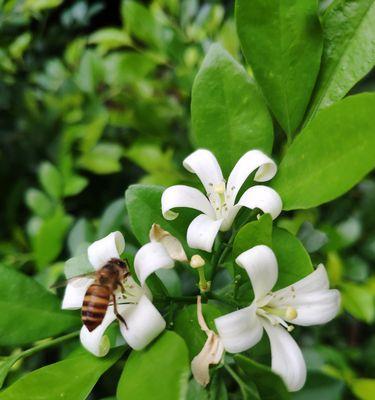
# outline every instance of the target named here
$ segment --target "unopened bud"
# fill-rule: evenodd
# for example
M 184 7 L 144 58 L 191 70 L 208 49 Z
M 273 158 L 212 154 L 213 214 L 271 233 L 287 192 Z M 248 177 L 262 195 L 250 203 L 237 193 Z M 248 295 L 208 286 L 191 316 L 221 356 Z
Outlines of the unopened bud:
M 190 261 L 190 265 L 191 267 L 196 269 L 197 268 L 203 267 L 205 265 L 205 261 L 200 255 L 196 254 L 197 255 L 193 255 Z

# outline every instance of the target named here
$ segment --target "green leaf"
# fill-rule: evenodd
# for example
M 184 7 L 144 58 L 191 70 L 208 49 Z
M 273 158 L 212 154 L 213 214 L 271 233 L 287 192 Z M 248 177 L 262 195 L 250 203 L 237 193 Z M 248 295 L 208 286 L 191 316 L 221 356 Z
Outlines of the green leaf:
M 225 175 L 228 175 L 240 157 L 248 150 L 256 148 L 268 153 L 271 152 L 273 140 L 273 130 L 272 121 L 262 97 L 254 83 L 240 64 L 227 53 L 221 46 L 216 44 L 211 47 L 195 79 L 192 92 L 192 101 L 191 106 L 193 138 L 196 146 L 210 149 L 217 157 Z
M 39 180 L 42 186 L 47 193 L 52 197 L 57 199 L 61 196 L 63 187 L 62 177 L 60 173 L 55 166 L 48 162 L 43 162 L 40 166 L 38 172 Z
M 83 253 L 69 259 L 65 262 L 64 269 L 64 273 L 67 279 L 80 275 L 88 274 L 94 272 L 93 266 L 91 264 L 88 259 L 87 251 Z
M 104 358 L 100 358 L 87 354 L 74 357 L 43 367 L 23 376 L 7 389 L 0 393 L 0 400 L 19 400 L 27 397 L 28 400 L 55 400 L 66 399 L 83 400 L 87 399 L 91 391 L 101 375 L 115 363 L 119 359 L 124 351 L 118 349 L 112 351 L 109 355 Z
M 272 217 L 268 214 L 263 214 L 258 220 L 250 222 L 245 225 L 240 229 L 235 238 L 233 245 L 233 259 L 237 258 L 240 254 L 246 251 L 255 246 L 262 244 L 269 246 L 273 245 L 272 244 Z
M 125 203 L 124 199 L 121 198 L 112 202 L 105 210 L 99 222 L 97 238 L 101 238 L 106 236 L 110 233 L 114 231 L 119 230 L 122 225 L 124 224 L 126 212 Z
M 121 166 L 120 159 L 122 155 L 122 149 L 120 145 L 113 143 L 99 143 L 89 152 L 82 155 L 78 162 L 81 167 L 86 169 L 97 174 L 109 174 L 117 172 L 121 170 Z
M 80 249 L 83 244 L 90 243 L 94 240 L 94 234 L 92 225 L 84 218 L 79 218 L 76 222 L 70 232 L 68 238 L 68 245 L 69 251 L 71 255 L 76 255 L 78 249 Z
M 51 201 L 45 193 L 39 190 L 33 188 L 29 188 L 26 193 L 25 200 L 28 207 L 37 215 L 43 218 L 47 217 L 52 213 L 53 209 L 53 205 Z
M 75 77 L 75 80 L 79 88 L 84 92 L 91 94 L 94 94 L 95 90 L 104 77 L 104 68 L 102 60 L 100 56 L 95 52 L 91 50 L 86 50 L 81 59 L 79 67 Z
M 131 185 L 126 191 L 125 195 L 126 205 L 132 230 L 138 241 L 142 244 L 149 242 L 149 232 L 153 223 L 159 224 L 163 228 L 179 239 L 183 244 L 186 243 L 186 234 L 188 225 L 192 219 L 191 212 L 184 212 L 179 215 L 177 221 L 168 221 L 163 218 L 161 210 L 161 198 L 164 188 L 159 186 L 143 185 Z M 187 245 L 183 247 L 188 251 Z
M 343 381 L 317 371 L 308 372 L 307 379 L 305 386 L 299 391 L 293 394 L 292 400 L 313 400 L 320 399 L 339 400 L 343 399 L 343 393 L 345 388 L 345 384 Z
M 278 280 L 274 288 L 276 290 L 287 286 L 296 282 L 309 274 L 314 270 L 309 256 L 299 239 L 294 236 L 288 231 L 281 228 L 274 227 L 272 237 L 272 248 L 276 256 L 278 262 L 279 274 Z
M 64 188 L 63 195 L 66 197 L 73 196 L 78 194 L 82 192 L 88 184 L 89 183 L 88 179 L 82 176 L 74 174 L 75 175 L 71 175 L 64 180 Z
M 117 388 L 117 396 L 118 400 L 142 400 L 146 399 L 161 400 L 177 400 L 185 398 L 188 386 L 188 381 L 190 370 L 188 355 L 188 350 L 183 340 L 176 333 L 167 331 L 143 351 L 133 351 L 130 355 L 126 363 Z
M 32 36 L 30 32 L 25 32 L 19 36 L 10 44 L 9 48 L 9 52 L 12 57 L 16 59 L 20 59 L 29 46 L 31 42 L 32 38 Z
M 313 100 L 308 119 L 313 118 L 316 112 L 339 100 L 362 78 L 372 69 L 375 63 L 375 0 L 337 0 L 325 13 L 322 19 L 324 38 L 324 46 L 321 69 L 317 84 L 317 88 Z
M 29 343 L 62 333 L 79 325 L 79 317 L 70 312 L 61 310 L 60 301 L 56 296 L 46 291 L 42 286 L 32 279 L 12 269 L 0 265 L 0 272 L 1 276 L 0 285 L 1 298 L 0 301 L 0 345 L 7 346 L 15 346 Z
M 121 10 L 124 23 L 126 29 L 129 34 L 146 43 L 155 47 L 161 47 L 163 40 L 163 26 L 157 18 L 151 13 L 149 9 L 136 1 L 124 0 L 122 3 L 122 8 Z
M 131 40 L 128 34 L 122 30 L 117 28 L 111 27 L 106 27 L 108 28 L 103 28 L 96 31 L 90 35 L 89 40 L 89 44 L 94 44 L 98 45 L 101 53 L 106 53 L 110 50 L 129 45 L 131 44 Z
M 322 39 L 321 30 L 317 14 L 317 0 L 306 0 L 298 2 L 291 0 L 236 0 L 236 17 L 237 29 L 243 52 L 254 73 L 256 80 L 259 84 L 272 110 L 280 124 L 289 137 L 301 123 L 312 92 L 319 69 L 322 46 Z
M 375 379 L 367 379 L 361 378 L 363 379 L 357 379 L 353 380 L 351 384 L 351 388 L 353 392 L 359 399 L 364 400 L 373 400 L 375 397 Z
M 174 329 L 185 341 L 189 350 L 190 359 L 196 356 L 202 349 L 207 339 L 206 333 L 202 331 L 198 323 L 197 316 L 197 305 L 192 305 L 186 306 L 178 312 L 174 321 Z M 223 314 L 214 306 L 210 304 L 202 304 L 202 311 L 206 322 L 210 329 L 215 330 L 214 320 Z
M 271 371 L 271 369 L 248 358 L 242 355 L 238 354 L 234 356 L 236 363 L 242 370 L 248 379 L 249 379 L 256 385 L 261 399 L 274 400 L 285 400 L 290 399 L 290 395 L 283 382 L 281 377 Z
M 72 221 L 71 217 L 63 212 L 61 209 L 57 209 L 53 215 L 47 219 L 44 220 L 41 225 L 32 241 L 35 255 L 35 260 L 39 270 L 45 267 L 58 256 L 62 249 L 64 243 L 65 235 Z
M 320 112 L 317 116 L 300 134 L 288 149 L 280 165 L 278 173 L 272 182 L 272 186 L 281 196 L 285 210 L 289 210 L 314 207 L 334 199 L 346 192 L 362 179 L 362 178 L 375 167 L 375 152 L 368 150 L 375 148 L 375 138 L 372 120 L 375 107 L 375 95 L 367 93 L 349 97 Z
M 340 285 L 341 289 L 342 297 L 342 301 L 344 309 L 346 310 L 356 318 L 369 324 L 373 322 L 375 318 L 375 310 L 374 297 L 369 288 L 366 288 L 365 286 L 347 282 Z

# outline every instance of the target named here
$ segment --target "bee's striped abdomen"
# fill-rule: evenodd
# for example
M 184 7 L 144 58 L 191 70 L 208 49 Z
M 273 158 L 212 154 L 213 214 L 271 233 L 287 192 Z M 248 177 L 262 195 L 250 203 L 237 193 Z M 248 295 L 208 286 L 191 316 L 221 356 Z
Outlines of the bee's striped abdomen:
M 98 285 L 100 284 L 95 284 L 90 285 L 86 292 L 83 303 L 82 308 L 82 312 L 81 314 L 83 323 L 87 328 L 90 332 L 100 325 L 104 317 L 107 310 L 109 304 L 110 294 L 111 294 L 110 289 L 106 286 Z

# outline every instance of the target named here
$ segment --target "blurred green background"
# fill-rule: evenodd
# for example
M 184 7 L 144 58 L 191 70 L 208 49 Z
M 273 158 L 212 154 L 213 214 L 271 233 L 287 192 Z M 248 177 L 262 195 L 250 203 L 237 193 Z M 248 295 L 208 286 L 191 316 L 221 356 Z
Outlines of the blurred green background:
M 242 62 L 233 17 L 233 1 L 157 0 L 150 2 L 29 0 L 0 1 L 0 187 L 0 263 L 32 275 L 47 288 L 61 276 L 64 260 L 77 252 L 77 242 L 94 240 L 115 229 L 122 229 L 131 245 L 137 246 L 128 229 L 123 194 L 128 185 L 137 182 L 168 185 L 191 179 L 181 167 L 181 161 L 192 149 L 189 139 L 190 95 L 193 80 L 205 53 L 212 42 L 219 42 L 238 60 Z M 299 235 L 315 263 L 324 262 L 328 269 L 332 285 L 340 289 L 343 296 L 343 314 L 324 328 L 316 327 L 300 334 L 309 370 L 309 377 L 305 388 L 292 397 L 296 399 L 316 399 L 373 398 L 375 371 L 375 275 L 373 269 L 375 258 L 375 179 L 373 174 L 343 197 L 325 206 L 280 217 L 277 224 Z M 15 366 L 8 382 L 33 369 L 61 357 L 55 350 L 34 356 Z M 375 83 L 374 75 L 369 74 L 352 92 L 372 91 Z M 112 380 L 106 375 L 92 396 L 98 399 Z M 282 153 L 281 138 L 276 136 L 273 156 L 278 161 Z M 3 348 L 1 354 L 20 351 L 13 348 Z M 329 2 L 325 1 L 320 4 L 322 12 Z

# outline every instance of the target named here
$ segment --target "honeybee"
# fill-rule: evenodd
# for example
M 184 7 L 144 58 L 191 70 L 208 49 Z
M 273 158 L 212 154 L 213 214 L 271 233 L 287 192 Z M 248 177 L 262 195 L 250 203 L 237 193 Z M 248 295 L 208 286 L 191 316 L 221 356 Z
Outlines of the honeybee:
M 95 278 L 95 281 L 88 287 L 84 297 L 81 313 L 82 322 L 90 332 L 102 323 L 103 320 L 111 301 L 113 302 L 114 313 L 119 321 L 127 327 L 126 321 L 124 319 L 118 312 L 115 292 L 119 287 L 124 294 L 125 290 L 123 284 L 124 280 L 131 275 L 128 264 L 122 260 L 117 258 L 112 258 L 100 269 L 91 274 L 80 275 L 79 277 L 91 275 Z M 69 280 L 62 285 L 55 285 L 52 287 L 64 286 Z

